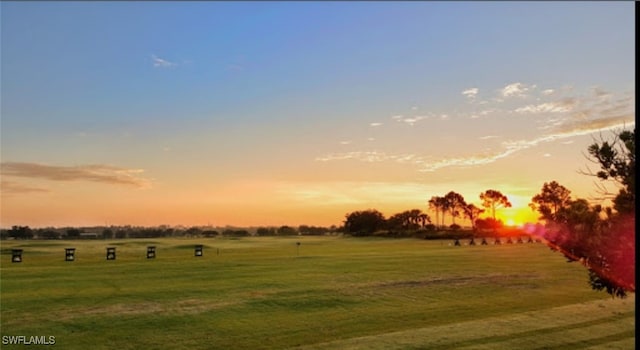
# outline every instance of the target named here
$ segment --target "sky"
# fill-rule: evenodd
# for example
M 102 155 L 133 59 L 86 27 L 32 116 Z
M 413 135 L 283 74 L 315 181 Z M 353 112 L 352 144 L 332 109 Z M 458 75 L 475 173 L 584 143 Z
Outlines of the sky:
M 346 213 L 375 208 L 387 216 L 414 208 L 428 212 L 428 199 L 454 191 L 463 195 L 466 201 L 480 206 L 479 193 L 493 188 L 508 196 L 513 208 L 498 210 L 498 216 L 507 222 L 534 222 L 538 215 L 526 206 L 545 182 L 556 181 L 571 190 L 573 198 L 597 199 L 596 180 L 579 172 L 597 167 L 585 157 L 587 147 L 600 137 L 611 138 L 616 130 L 635 128 L 635 11 L 633 2 L 210 2 L 0 2 L 1 28 L 1 139 L 1 179 L 0 226 L 183 225 L 247 226 L 312 225 L 342 225 Z

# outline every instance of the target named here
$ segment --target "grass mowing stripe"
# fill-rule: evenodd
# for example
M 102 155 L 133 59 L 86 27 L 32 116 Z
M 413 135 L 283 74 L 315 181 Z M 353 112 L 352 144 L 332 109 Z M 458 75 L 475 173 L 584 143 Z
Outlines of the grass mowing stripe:
M 534 350 L 545 350 L 584 349 L 594 346 L 600 346 L 614 342 L 621 341 L 619 340 L 624 339 L 635 338 L 635 330 L 631 330 L 605 336 L 578 341 L 574 342 L 570 342 L 558 344 L 551 346 L 547 345 Z M 611 349 L 608 345 L 606 349 Z
M 488 337 L 480 339 L 474 339 L 467 341 L 465 345 L 459 344 L 450 344 L 457 349 L 484 349 L 488 350 L 495 349 L 522 349 L 535 347 L 541 349 L 548 349 L 550 345 L 566 349 L 573 349 L 576 347 L 568 345 L 577 344 L 585 344 L 585 346 L 596 344 L 605 344 L 604 339 L 617 340 L 622 338 L 610 338 L 610 335 L 619 334 L 619 330 L 626 328 L 634 323 L 634 315 L 630 317 L 612 317 L 604 318 L 588 322 L 582 322 L 562 327 L 553 327 L 523 332 L 516 332 L 502 336 L 496 337 Z M 606 336 L 598 337 L 599 334 L 609 334 Z M 568 340 L 574 341 L 567 344 Z
M 608 301 L 596 301 L 504 316 L 494 317 L 450 324 L 362 337 L 347 339 L 302 347 L 306 349 L 417 349 L 424 348 L 441 350 L 464 347 L 476 348 L 484 343 L 488 343 L 487 349 L 503 348 L 508 349 L 532 349 L 537 344 L 518 344 L 521 346 L 507 346 L 501 347 L 495 342 L 506 341 L 521 337 L 549 336 L 551 334 L 561 334 L 557 339 L 553 336 L 553 340 L 562 343 L 567 339 L 561 333 L 584 327 L 606 325 L 612 322 L 623 322 L 622 326 L 630 330 L 634 329 L 635 310 L 633 300 L 612 300 Z M 478 336 L 492 332 L 492 336 L 484 337 Z
M 615 339 L 610 341 L 606 344 L 606 350 L 627 350 L 636 348 L 635 341 L 635 333 L 633 336 L 619 339 Z M 601 350 L 603 347 L 601 343 L 597 345 L 590 346 L 588 347 L 582 349 L 584 350 Z
M 583 331 L 588 330 L 590 326 L 605 325 L 609 325 L 614 321 L 629 319 L 627 316 L 634 316 L 635 312 L 631 311 L 623 314 L 619 314 L 607 317 L 581 322 L 572 323 L 567 325 L 542 328 L 537 328 L 521 332 L 513 332 L 508 334 L 469 339 L 464 341 L 449 343 L 441 346 L 429 347 L 432 350 L 444 350 L 453 347 L 459 348 L 470 346 L 476 346 L 482 344 L 491 344 L 487 349 L 493 349 L 498 347 L 496 343 L 504 343 L 498 348 L 521 348 L 529 342 L 535 343 L 535 338 L 551 336 L 560 332 L 565 332 L 561 338 L 568 337 L 569 331 L 577 329 Z M 515 338 L 518 341 L 508 343 Z

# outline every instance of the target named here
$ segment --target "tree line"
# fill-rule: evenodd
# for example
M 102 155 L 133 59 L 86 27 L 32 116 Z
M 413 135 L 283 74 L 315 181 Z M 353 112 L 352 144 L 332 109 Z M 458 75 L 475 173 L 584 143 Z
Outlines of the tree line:
M 344 229 L 346 233 L 356 236 L 380 235 L 403 236 L 411 235 L 424 236 L 434 231 L 446 229 L 454 231 L 460 230 L 461 226 L 455 223 L 455 218 L 468 218 L 472 225 L 472 234 L 488 230 L 495 230 L 503 226 L 503 222 L 496 218 L 496 212 L 500 207 L 507 208 L 512 206 L 508 198 L 498 190 L 489 189 L 479 194 L 483 209 L 472 203 L 467 203 L 463 196 L 455 191 L 451 191 L 442 196 L 433 196 L 428 202 L 428 208 L 435 212 L 435 221 L 420 209 L 413 209 L 404 211 L 385 218 L 383 214 L 374 208 L 345 214 Z M 444 223 L 447 215 L 451 217 L 453 223 L 447 227 Z M 492 216 L 486 218 L 478 217 L 486 211 Z
M 307 225 L 293 226 L 284 225 L 276 227 L 258 227 L 242 228 L 230 227 L 222 228 L 200 227 L 147 227 L 125 226 L 93 227 L 31 228 L 27 226 L 14 225 L 9 229 L 0 230 L 0 239 L 114 239 L 139 238 L 186 237 L 200 237 L 204 238 L 227 237 L 274 236 L 321 235 L 335 234 L 341 232 L 341 228 L 334 225 L 328 227 Z

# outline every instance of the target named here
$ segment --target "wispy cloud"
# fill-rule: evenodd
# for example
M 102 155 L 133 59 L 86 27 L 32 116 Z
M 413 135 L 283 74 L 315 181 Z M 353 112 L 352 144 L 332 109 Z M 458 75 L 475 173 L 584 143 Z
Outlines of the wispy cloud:
M 474 100 L 477 95 L 479 91 L 479 89 L 477 88 L 470 88 L 461 92 L 461 94 L 467 97 L 468 99 L 473 100 Z
M 140 169 L 129 169 L 105 165 L 56 166 L 35 163 L 15 162 L 4 162 L 0 164 L 0 173 L 4 176 L 11 176 L 27 178 L 36 178 L 55 181 L 88 181 L 116 185 L 126 185 L 141 188 L 145 188 L 150 187 L 152 181 L 138 176 L 144 171 Z
M 372 151 L 354 151 L 352 152 L 334 153 L 319 157 L 315 160 L 324 162 L 328 161 L 343 160 L 353 159 L 365 162 L 377 162 L 384 161 L 390 159 L 388 155 L 382 152 Z
M 417 166 L 419 172 L 430 172 L 449 167 L 458 167 L 475 166 L 489 164 L 523 150 L 534 147 L 540 144 L 570 138 L 576 136 L 586 135 L 603 130 L 619 128 L 635 124 L 634 114 L 624 115 L 590 120 L 576 121 L 570 124 L 564 124 L 557 128 L 551 133 L 531 139 L 513 140 L 501 142 L 502 150 L 491 153 L 458 157 L 444 158 L 434 161 L 432 158 L 413 154 L 392 154 L 376 151 L 357 151 L 342 153 L 335 153 L 316 158 L 316 161 L 356 160 L 364 162 L 376 162 L 393 161 L 398 163 L 411 164 Z M 493 138 L 488 136 L 483 139 Z
M 420 121 L 428 118 L 428 116 L 421 116 L 405 117 L 402 115 L 395 115 L 390 118 L 399 122 L 405 123 L 411 126 L 415 124 Z
M 621 128 L 635 124 L 635 114 L 624 114 L 622 115 L 618 115 L 595 119 L 581 120 L 570 121 L 561 125 L 557 128 L 557 133 L 562 135 L 575 136 L 584 135 L 601 130 Z
M 419 170 L 423 172 L 432 172 L 443 168 L 457 166 L 471 166 L 489 164 L 523 150 L 537 146 L 539 144 L 565 139 L 577 136 L 586 135 L 603 130 L 621 128 L 635 123 L 633 115 L 620 116 L 586 121 L 581 123 L 577 122 L 571 125 L 566 125 L 558 129 L 553 133 L 531 139 L 515 140 L 502 142 L 503 150 L 495 153 L 482 156 L 477 155 L 465 157 L 446 158 L 435 162 L 425 162 Z
M 537 86 L 535 85 L 528 86 L 519 82 L 517 82 L 508 85 L 501 89 L 500 93 L 502 97 L 524 97 L 529 90 L 533 89 Z
M 370 126 L 373 127 L 377 127 L 383 125 L 383 123 L 378 122 L 377 122 L 370 123 Z
M 161 58 L 157 56 L 152 54 L 151 57 L 153 64 L 154 67 L 159 68 L 167 68 L 172 67 L 177 65 L 177 64 Z
M 529 105 L 515 109 L 515 112 L 520 113 L 552 113 L 569 112 L 574 109 L 577 104 L 577 99 L 573 98 L 565 98 L 558 101 L 551 102 L 547 102 L 535 105 Z
M 51 192 L 47 189 L 38 187 L 24 185 L 13 181 L 2 180 L 0 184 L 0 191 L 3 195 L 10 194 L 19 194 L 40 193 L 47 193 Z

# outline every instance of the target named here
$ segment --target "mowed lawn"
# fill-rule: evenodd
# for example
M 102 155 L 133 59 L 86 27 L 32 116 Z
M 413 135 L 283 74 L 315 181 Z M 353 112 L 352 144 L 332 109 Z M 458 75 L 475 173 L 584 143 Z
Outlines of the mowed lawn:
M 585 269 L 576 263 L 567 263 L 563 256 L 538 243 L 489 246 L 453 246 L 451 241 L 325 237 L 293 237 L 287 238 L 108 240 L 84 241 L 2 241 L 0 335 L 55 336 L 55 345 L 41 348 L 87 349 L 431 349 L 633 349 L 635 345 L 635 294 L 623 300 L 590 290 Z M 11 263 L 10 248 L 24 249 L 23 263 Z M 75 262 L 64 262 L 64 247 L 77 247 Z M 106 262 L 104 249 L 109 246 L 117 247 L 117 260 Z M 157 246 L 157 259 L 146 259 L 146 245 Z M 204 244 L 204 256 L 194 257 L 194 244 Z M 2 345 L 2 349 L 21 348 L 25 345 Z

